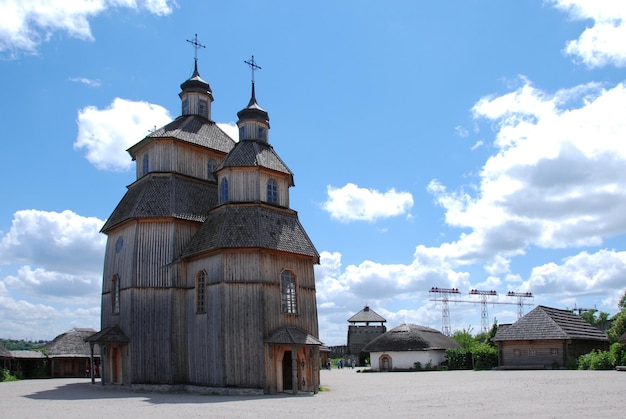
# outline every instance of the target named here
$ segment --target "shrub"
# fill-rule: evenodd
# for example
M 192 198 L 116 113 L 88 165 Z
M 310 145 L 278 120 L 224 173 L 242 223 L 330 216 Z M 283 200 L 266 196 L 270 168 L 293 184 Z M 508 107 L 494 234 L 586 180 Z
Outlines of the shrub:
M 621 365 L 622 366 L 626 365 L 626 345 L 622 344 L 616 342 L 612 344 L 610 348 L 610 352 L 613 358 L 615 366 Z
M 592 352 L 582 355 L 578 358 L 578 369 L 581 370 L 587 370 L 591 369 L 591 361 L 593 357 L 593 352 Z
M 7 369 L 1 369 L 0 372 L 0 382 L 18 381 L 18 378 L 14 375 L 12 375 L 10 371 Z
M 614 361 L 612 356 L 610 352 L 606 351 L 599 351 L 594 353 L 591 360 L 591 370 L 608 370 L 614 368 Z
M 480 370 L 487 369 L 491 369 L 497 367 L 498 363 L 498 350 L 495 348 L 487 344 L 482 343 L 480 344 L 475 344 L 471 349 L 471 351 L 474 363 L 474 369 Z
M 448 369 L 452 370 L 467 369 L 471 369 L 471 358 L 469 350 L 465 349 L 447 349 L 446 352 L 448 363 Z

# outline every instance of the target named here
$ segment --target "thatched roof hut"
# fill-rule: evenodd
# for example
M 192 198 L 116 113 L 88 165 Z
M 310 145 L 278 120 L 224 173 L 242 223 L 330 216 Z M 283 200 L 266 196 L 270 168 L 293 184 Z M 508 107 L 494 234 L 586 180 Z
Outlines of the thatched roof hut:
M 370 360 L 372 369 L 381 371 L 390 370 L 402 370 L 414 368 L 415 364 L 419 362 L 422 366 L 429 364 L 434 367 L 442 363 L 445 359 L 445 353 L 446 349 L 460 348 L 460 344 L 437 330 L 427 327 L 411 324 L 403 324 L 392 329 L 373 340 L 363 350 L 370 353 Z

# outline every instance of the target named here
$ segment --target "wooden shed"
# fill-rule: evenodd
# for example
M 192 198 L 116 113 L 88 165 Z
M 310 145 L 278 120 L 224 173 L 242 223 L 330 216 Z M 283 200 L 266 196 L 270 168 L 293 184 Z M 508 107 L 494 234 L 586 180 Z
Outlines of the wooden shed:
M 493 339 L 498 347 L 500 368 L 561 368 L 576 360 L 579 356 L 594 350 L 609 350 L 609 341 L 605 333 L 601 331 L 570 311 L 542 306 L 538 306 L 514 323 L 509 325 L 501 325 Z
M 402 324 L 377 337 L 365 346 L 363 350 L 370 353 L 371 369 L 375 371 L 399 371 L 413 369 L 418 362 L 423 366 L 430 365 L 434 367 L 439 366 L 446 358 L 446 350 L 461 347 L 458 343 L 449 337 L 434 329 L 412 324 Z
M 266 393 L 307 391 L 317 393 L 319 384 L 319 347 L 314 265 L 319 263 L 319 255 L 298 219 L 297 212 L 289 207 L 289 188 L 294 186 L 293 174 L 269 143 L 269 115 L 257 102 L 254 84 L 249 104 L 238 113 L 239 142 L 235 142 L 211 119 L 212 93 L 209 84 L 200 77 L 196 60 L 193 76 L 181 84 L 182 116 L 156 130 L 127 150 L 137 163 L 136 178 L 101 230 L 107 235 L 102 292 L 102 330 L 89 341 L 102 348 L 102 383 L 128 385 L 187 385 L 230 388 L 256 389 Z
M 46 350 L 50 365 L 51 377 L 83 377 L 90 376 L 90 372 L 93 358 L 94 368 L 100 364 L 99 353 L 97 349 L 92 358 L 90 345 L 84 340 L 96 333 L 95 329 L 87 328 L 74 328 L 61 334 L 51 341 L 41 347 Z
M 3 369 L 10 370 L 12 357 L 11 352 L 4 347 L 4 345 L 0 344 L 0 369 Z

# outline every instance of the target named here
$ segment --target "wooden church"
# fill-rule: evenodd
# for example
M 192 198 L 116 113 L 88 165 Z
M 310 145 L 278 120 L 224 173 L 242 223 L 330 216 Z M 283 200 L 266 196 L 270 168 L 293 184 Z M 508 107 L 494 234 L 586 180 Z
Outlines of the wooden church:
M 196 386 L 249 389 L 270 394 L 281 392 L 317 392 L 319 387 L 319 341 L 314 268 L 320 257 L 289 203 L 289 188 L 294 186 L 294 175 L 269 144 L 269 115 L 257 102 L 253 76 L 251 98 L 247 106 L 238 113 L 239 142 L 235 142 L 211 120 L 212 93 L 210 85 L 199 75 L 197 57 L 193 75 L 181 84 L 182 116 L 156 130 L 127 150 L 136 163 L 136 178 L 102 228 L 107 240 L 103 274 L 101 330 L 87 340 L 100 348 L 102 384 Z M 254 72 L 257 67 L 253 58 L 249 64 Z

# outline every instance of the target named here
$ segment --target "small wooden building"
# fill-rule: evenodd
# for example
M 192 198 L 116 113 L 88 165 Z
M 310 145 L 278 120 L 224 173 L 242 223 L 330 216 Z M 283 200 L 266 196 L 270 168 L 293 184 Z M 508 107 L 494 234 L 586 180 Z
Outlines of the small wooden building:
M 412 324 L 402 324 L 377 337 L 365 346 L 363 350 L 370 353 L 371 370 L 376 371 L 399 371 L 413 369 L 418 362 L 424 367 L 428 365 L 436 367 L 446 360 L 446 350 L 461 347 L 457 342 L 434 329 Z
M 509 325 L 501 325 L 493 339 L 498 347 L 500 368 L 558 368 L 565 367 L 580 356 L 594 350 L 609 350 L 609 341 L 605 333 L 596 328 L 580 317 L 570 311 L 542 306 L 538 306 L 514 323 Z
M 4 345 L 0 344 L 0 369 L 3 369 L 10 370 L 12 357 L 11 352 L 4 347 Z
M 90 345 L 85 340 L 97 332 L 93 329 L 89 328 L 74 328 L 58 336 L 52 341 L 44 345 L 50 365 L 51 377 L 81 377 L 90 376 L 92 355 L 90 349 Z M 100 362 L 99 352 L 96 347 L 96 351 L 93 355 L 94 368 L 97 368 Z
M 358 365 L 365 365 L 364 361 L 368 354 L 363 349 L 366 345 L 374 339 L 384 334 L 387 330 L 385 324 L 387 320 L 366 305 L 363 309 L 348 319 L 349 324 L 347 338 L 347 356 Z
M 151 133 L 128 150 L 133 160 L 137 161 L 136 178 L 101 230 L 108 236 L 105 256 L 102 292 L 102 330 L 88 341 L 102 348 L 102 382 L 129 385 L 163 384 L 256 389 L 266 393 L 307 391 L 317 393 L 319 386 L 319 347 L 314 265 L 319 263 L 319 255 L 298 219 L 297 212 L 290 208 L 289 188 L 294 186 L 293 174 L 269 143 L 269 115 L 256 101 L 254 82 L 249 104 L 238 113 L 239 142 L 234 142 L 211 118 L 212 92 L 209 84 L 200 77 L 196 60 L 193 76 L 181 84 L 182 116 Z

